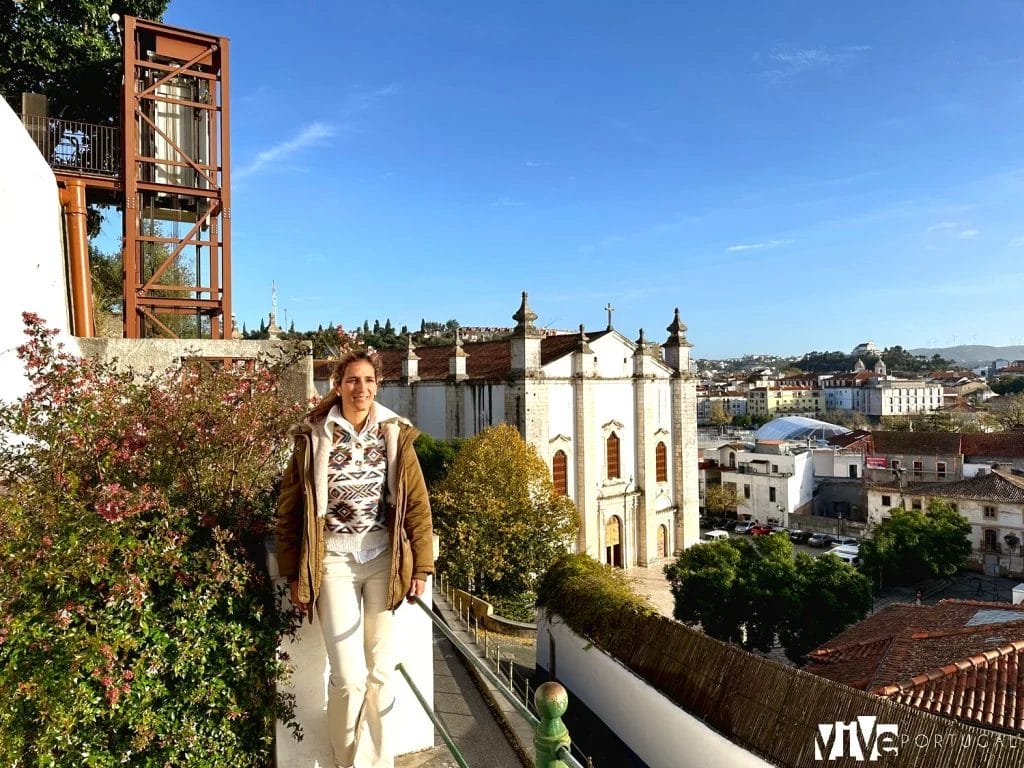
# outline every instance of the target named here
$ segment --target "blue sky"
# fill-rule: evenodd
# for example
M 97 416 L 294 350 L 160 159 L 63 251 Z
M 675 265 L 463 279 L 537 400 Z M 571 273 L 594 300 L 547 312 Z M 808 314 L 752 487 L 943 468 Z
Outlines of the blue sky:
M 270 308 L 272 280 L 277 283 L 279 316 L 301 329 L 334 322 L 350 327 L 388 318 L 397 326 L 455 318 L 465 325 L 509 325 L 524 288 L 542 326 L 603 328 L 607 301 L 615 305 L 614 326 L 626 335 L 662 340 L 677 305 L 699 358 L 849 348 L 863 340 L 904 347 L 1020 343 L 1024 335 L 1024 161 L 1021 154 L 1024 111 L 1024 4 L 1017 2 L 600 2 L 297 1 L 286 3 L 171 0 L 165 22 L 231 38 L 234 308 L 239 322 L 254 327 Z

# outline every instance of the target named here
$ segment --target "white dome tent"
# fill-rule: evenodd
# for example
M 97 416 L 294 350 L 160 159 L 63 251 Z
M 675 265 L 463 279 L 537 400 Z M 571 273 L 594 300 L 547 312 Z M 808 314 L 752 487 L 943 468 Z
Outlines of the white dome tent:
M 760 427 L 754 435 L 755 440 L 803 440 L 824 441 L 829 438 L 851 432 L 848 428 L 811 418 L 796 416 L 785 416 L 776 418 Z

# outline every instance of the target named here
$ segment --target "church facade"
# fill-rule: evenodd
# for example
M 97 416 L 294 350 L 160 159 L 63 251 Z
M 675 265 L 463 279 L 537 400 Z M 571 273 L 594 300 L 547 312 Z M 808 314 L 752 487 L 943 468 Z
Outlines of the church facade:
M 511 335 L 499 340 L 383 351 L 383 377 L 377 400 L 410 418 L 420 429 L 437 438 L 469 437 L 502 421 L 513 424 L 546 462 L 557 490 L 573 499 L 582 519 L 577 550 L 619 568 L 660 563 L 698 540 L 698 473 L 696 422 L 696 379 L 690 372 L 690 345 L 677 309 L 664 344 L 649 343 L 641 330 L 638 340 L 630 341 L 611 326 L 596 332 L 548 334 L 534 326 L 537 315 L 531 310 L 524 291 Z

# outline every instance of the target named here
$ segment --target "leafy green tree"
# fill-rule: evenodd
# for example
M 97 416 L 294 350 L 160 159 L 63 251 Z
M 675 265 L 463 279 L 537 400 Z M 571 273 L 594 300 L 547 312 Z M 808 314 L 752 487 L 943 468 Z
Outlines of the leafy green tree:
M 888 431 L 895 431 L 900 432 L 907 431 L 911 431 L 913 427 L 913 421 L 908 415 L 893 415 L 891 416 L 883 416 L 880 420 L 880 424 L 883 430 Z
M 802 552 L 795 556 L 794 570 L 796 577 L 795 591 L 798 596 L 791 604 L 788 619 L 780 630 L 779 639 L 788 658 L 795 663 L 802 663 L 806 654 L 866 616 L 872 605 L 870 581 L 865 575 L 833 556 L 814 557 Z
M 733 423 L 734 426 L 742 428 L 749 428 L 753 425 L 752 416 L 745 414 L 734 416 Z
M 23 92 L 43 93 L 50 98 L 50 113 L 85 122 L 113 125 L 119 121 L 120 105 L 122 45 L 111 18 L 112 12 L 160 22 L 169 0 L 70 0 L 66 2 L 46 2 L 42 0 L 17 1 L 0 2 L 0 90 L 6 98 L 13 101 Z
M 927 578 L 952 576 L 962 569 L 970 553 L 970 523 L 947 503 L 937 499 L 930 499 L 926 510 L 893 509 L 890 517 L 875 527 L 871 538 L 863 542 L 860 548 L 862 567 L 879 586 L 890 583 L 911 583 Z
M 732 422 L 732 416 L 727 412 L 723 403 L 719 400 L 716 400 L 711 403 L 710 411 L 708 419 L 711 424 L 717 427 L 720 434 L 723 427 Z
M 870 426 L 870 422 L 866 415 L 860 413 L 855 411 L 843 410 L 834 410 L 830 409 L 823 412 L 820 418 L 824 421 L 834 424 L 852 429 L 868 429 Z
M 356 346 L 354 339 L 341 325 L 329 325 L 325 329 L 321 324 L 316 331 L 303 331 L 299 332 L 292 330 L 281 337 L 290 340 L 309 341 L 312 346 L 312 354 L 314 358 L 322 360 L 339 358 Z
M 1003 431 L 1010 431 L 1024 426 L 1024 392 L 1015 394 L 1006 394 L 988 401 L 988 416 L 990 421 Z
M 706 515 L 713 517 L 720 517 L 736 510 L 740 500 L 734 483 L 726 484 L 711 484 L 706 487 L 704 498 L 704 511 Z
M 796 361 L 796 365 L 801 369 L 809 373 L 823 373 L 851 371 L 857 359 L 849 355 L 838 351 L 822 352 L 813 351 L 805 354 Z
M 1001 395 L 1018 394 L 1024 392 L 1024 377 L 1020 376 L 999 376 L 991 381 L 989 385 L 991 390 L 997 394 Z
M 750 546 L 747 542 L 731 539 L 698 544 L 685 550 L 662 569 L 669 583 L 674 602 L 673 617 L 685 623 L 701 625 L 706 634 L 728 642 L 739 642 L 742 636 L 743 615 L 735 595 L 734 585 L 739 576 L 740 562 L 744 548 Z
M 124 292 L 121 253 L 109 254 L 102 253 L 96 246 L 89 244 L 89 257 L 94 308 L 99 312 L 113 313 L 122 311 Z
M 776 636 L 788 625 L 793 607 L 800 597 L 798 591 L 799 585 L 794 563 L 793 545 L 784 534 L 755 537 L 751 545 L 742 552 L 738 579 L 734 584 L 733 603 L 737 605 L 745 618 L 745 634 L 743 645 L 747 650 L 770 651 L 775 644 Z
M 435 525 L 440 537 L 440 566 L 452 582 L 496 602 L 500 607 L 532 605 L 538 576 L 575 541 L 579 524 L 577 512 L 571 500 L 555 492 L 547 465 L 532 446 L 526 443 L 512 426 L 504 424 L 487 429 L 466 441 L 455 456 L 448 474 L 432 495 Z
M 739 643 L 749 650 L 769 651 L 780 641 L 791 659 L 798 660 L 809 650 L 863 617 L 871 606 L 870 581 L 855 569 L 833 557 L 812 558 L 802 553 L 794 557 L 793 546 L 787 537 L 771 535 L 749 541 L 735 538 L 700 544 L 686 550 L 664 569 L 674 598 L 674 617 L 681 621 L 700 625 L 707 634 L 725 641 Z
M 450 440 L 437 439 L 425 433 L 421 433 L 414 445 L 425 479 L 429 488 L 433 488 L 446 477 L 458 451 L 464 442 L 460 437 Z

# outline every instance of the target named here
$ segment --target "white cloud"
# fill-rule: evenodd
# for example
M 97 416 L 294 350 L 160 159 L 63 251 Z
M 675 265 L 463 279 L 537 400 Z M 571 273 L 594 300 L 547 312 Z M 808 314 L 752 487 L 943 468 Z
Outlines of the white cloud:
M 862 45 L 851 45 L 831 48 L 814 47 L 777 46 L 767 54 L 755 54 L 754 58 L 755 62 L 765 62 L 768 66 L 759 74 L 770 81 L 779 82 L 809 70 L 840 67 L 852 63 L 862 54 L 870 50 L 870 46 Z
M 795 241 L 786 239 L 788 240 L 771 240 L 763 242 L 747 244 L 739 244 L 728 246 L 726 249 L 727 252 L 740 252 L 763 249 L 770 249 L 779 247 L 790 244 Z
M 1016 248 L 1024 247 L 1024 236 L 1019 236 L 1010 240 L 1007 247 Z
M 276 163 L 309 147 L 322 144 L 324 140 L 333 136 L 337 133 L 332 126 L 319 122 L 314 122 L 303 129 L 295 137 L 271 146 L 257 153 L 255 157 L 251 162 L 235 171 L 234 176 L 236 180 L 252 175 Z
M 527 205 L 527 202 L 512 199 L 507 197 L 503 197 L 491 203 L 491 207 L 523 207 Z
M 944 221 L 932 225 L 927 228 L 927 232 L 944 232 L 961 239 L 970 239 L 980 234 L 980 230 L 957 222 Z

